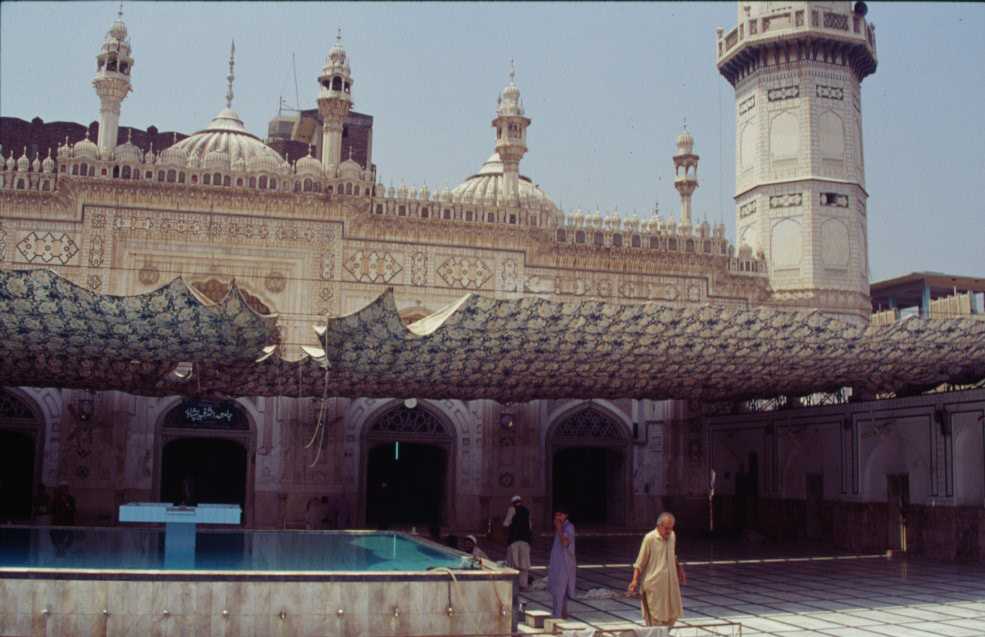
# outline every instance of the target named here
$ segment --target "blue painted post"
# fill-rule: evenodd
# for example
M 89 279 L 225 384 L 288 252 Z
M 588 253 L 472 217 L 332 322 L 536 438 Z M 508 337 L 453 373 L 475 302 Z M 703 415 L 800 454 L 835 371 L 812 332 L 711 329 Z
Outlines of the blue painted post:
M 921 304 L 921 316 L 924 318 L 929 318 L 930 314 L 930 304 L 931 300 L 930 289 L 929 285 L 925 281 L 924 283 L 923 292 Z

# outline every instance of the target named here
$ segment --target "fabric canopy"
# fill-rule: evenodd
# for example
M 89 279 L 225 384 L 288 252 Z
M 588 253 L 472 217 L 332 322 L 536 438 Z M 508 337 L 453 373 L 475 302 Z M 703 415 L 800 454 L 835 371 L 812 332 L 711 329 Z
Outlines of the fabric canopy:
M 353 315 L 336 318 L 317 330 L 321 348 L 303 348 L 309 353 L 299 361 L 286 361 L 272 351 L 277 339 L 276 316 L 257 315 L 234 286 L 219 305 L 201 300 L 180 278 L 144 296 L 120 297 L 91 293 L 46 270 L 0 272 L 0 384 L 117 390 L 146 395 L 305 396 L 488 399 L 511 402 L 548 398 L 627 398 L 725 400 L 804 394 L 853 386 L 875 393 L 934 387 L 942 383 L 972 383 L 985 378 L 985 321 L 973 317 L 945 320 L 910 318 L 885 326 L 858 327 L 817 312 L 791 312 L 768 308 L 743 309 L 702 306 L 676 308 L 653 304 L 624 305 L 600 301 L 560 302 L 539 298 L 497 300 L 470 294 L 440 311 L 408 326 L 401 321 L 391 289 Z
M 7 385 L 28 385 L 128 390 L 138 393 L 153 392 L 155 384 L 182 364 L 222 364 L 253 363 L 267 346 L 277 343 L 276 316 L 262 316 L 252 310 L 234 284 L 223 300 L 216 304 L 201 296 L 179 278 L 147 294 L 126 297 L 96 294 L 48 270 L 0 271 L 0 383 Z

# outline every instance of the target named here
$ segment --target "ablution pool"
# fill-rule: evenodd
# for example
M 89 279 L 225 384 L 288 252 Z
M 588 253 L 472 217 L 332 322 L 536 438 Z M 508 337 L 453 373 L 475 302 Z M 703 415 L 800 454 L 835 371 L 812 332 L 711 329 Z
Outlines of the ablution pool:
M 199 530 L 192 564 L 172 565 L 165 560 L 163 528 L 51 528 L 0 526 L 0 635 L 214 635 L 234 636 L 325 635 L 359 636 L 408 635 L 510 635 L 514 572 L 408 534 L 396 532 L 352 531 L 275 531 Z

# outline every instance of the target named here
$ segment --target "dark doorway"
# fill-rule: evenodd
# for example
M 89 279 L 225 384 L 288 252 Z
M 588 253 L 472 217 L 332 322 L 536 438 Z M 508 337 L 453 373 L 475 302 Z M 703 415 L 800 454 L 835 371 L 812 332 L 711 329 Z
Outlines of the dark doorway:
M 161 500 L 178 504 L 195 505 L 202 503 L 238 504 L 245 509 L 247 472 L 247 450 L 243 445 L 233 440 L 194 437 L 171 440 L 164 445 L 162 455 Z
M 806 475 L 806 507 L 805 516 L 806 527 L 805 532 L 807 539 L 814 540 L 821 540 L 822 532 L 823 481 L 823 475 L 811 473 Z
M 554 454 L 552 480 L 554 508 L 567 508 L 569 515 L 575 524 L 593 526 L 625 524 L 624 469 L 623 450 L 601 447 L 569 447 L 560 449 Z
M 32 514 L 34 479 L 35 443 L 33 435 L 27 432 L 4 430 L 0 432 L 0 522 L 25 522 L 30 521 Z
M 442 447 L 428 444 L 394 441 L 386 441 L 375 445 L 368 451 L 366 520 L 369 527 L 388 528 L 393 525 L 419 525 L 425 527 L 437 526 L 443 522 L 445 505 L 447 451 Z
M 888 514 L 888 547 L 894 550 L 905 553 L 908 551 L 907 524 L 907 519 L 909 503 L 909 485 L 908 474 L 887 474 Z

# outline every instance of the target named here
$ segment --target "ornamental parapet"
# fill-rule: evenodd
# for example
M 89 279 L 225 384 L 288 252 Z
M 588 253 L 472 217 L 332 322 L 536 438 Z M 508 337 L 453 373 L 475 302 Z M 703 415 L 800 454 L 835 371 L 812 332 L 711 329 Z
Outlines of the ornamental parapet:
M 860 81 L 875 71 L 877 64 L 875 26 L 864 19 L 864 3 L 853 13 L 837 12 L 807 3 L 806 8 L 792 8 L 746 18 L 730 31 L 719 28 L 716 33 L 716 58 L 719 71 L 733 86 L 752 71 L 761 67 L 807 59 L 851 67 Z

